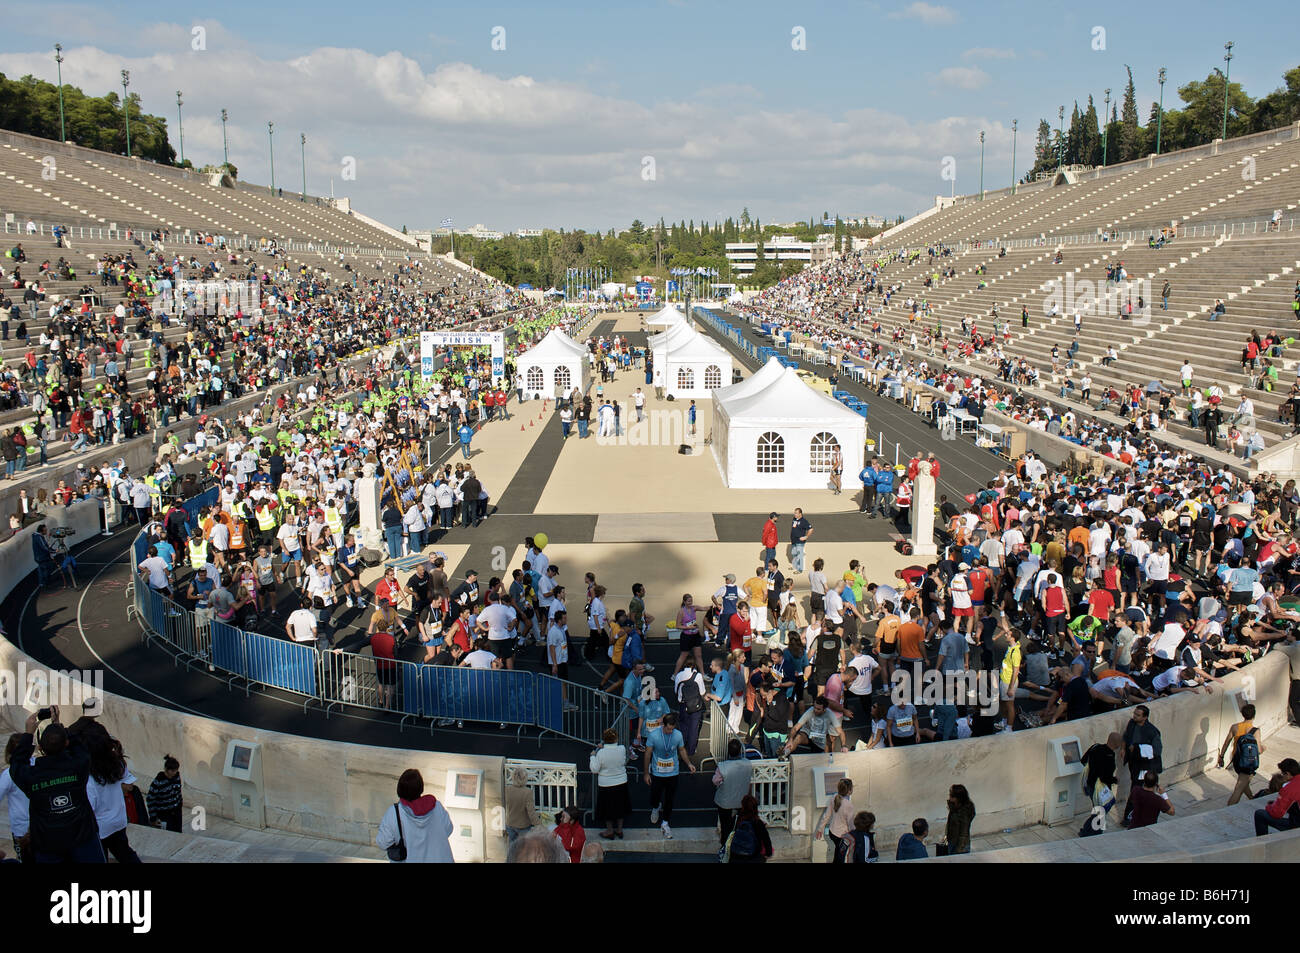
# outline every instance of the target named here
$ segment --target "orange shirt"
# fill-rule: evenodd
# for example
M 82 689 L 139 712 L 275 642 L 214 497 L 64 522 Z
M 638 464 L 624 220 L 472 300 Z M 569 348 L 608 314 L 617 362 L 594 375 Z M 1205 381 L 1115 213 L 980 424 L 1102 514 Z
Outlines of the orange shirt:
M 898 632 L 899 654 L 900 658 L 908 658 L 913 659 L 924 658 L 924 629 L 917 623 L 909 621 L 900 626 Z
M 1071 545 L 1076 544 L 1082 545 L 1087 553 L 1090 542 L 1090 532 L 1088 528 L 1084 526 L 1076 526 L 1068 533 L 1068 539 Z

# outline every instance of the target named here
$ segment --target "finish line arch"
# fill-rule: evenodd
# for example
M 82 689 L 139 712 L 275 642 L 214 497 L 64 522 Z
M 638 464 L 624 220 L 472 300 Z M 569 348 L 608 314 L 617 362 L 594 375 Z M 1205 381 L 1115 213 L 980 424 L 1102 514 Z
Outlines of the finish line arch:
M 505 331 L 485 332 L 445 332 L 421 331 L 420 336 L 421 370 L 423 378 L 428 379 L 432 377 L 434 372 L 434 357 L 438 348 L 468 347 L 478 347 L 487 346 L 491 348 L 492 376 L 494 382 L 499 383 L 504 377 Z

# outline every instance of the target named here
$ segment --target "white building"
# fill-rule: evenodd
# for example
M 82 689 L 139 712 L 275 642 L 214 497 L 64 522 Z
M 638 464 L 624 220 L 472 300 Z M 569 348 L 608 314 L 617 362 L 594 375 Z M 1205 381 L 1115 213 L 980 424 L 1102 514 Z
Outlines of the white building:
M 765 489 L 828 489 L 835 447 L 841 451 L 844 472 L 851 480 L 863 467 L 867 419 L 802 381 L 793 368 L 783 368 L 775 358 L 748 379 L 714 391 L 713 453 L 724 483 L 728 488 Z
M 774 236 L 763 242 L 764 260 L 780 264 L 788 261 L 798 261 L 805 267 L 811 264 L 819 264 L 829 259 L 834 253 L 834 234 L 821 235 L 813 242 L 804 241 L 789 235 Z M 740 277 L 751 274 L 757 266 L 758 242 L 733 242 L 725 244 L 725 253 L 733 272 Z
M 543 230 L 539 228 L 520 228 L 515 231 L 515 236 L 521 238 L 541 237 Z
M 499 240 L 503 238 L 502 232 L 489 229 L 481 223 L 477 223 L 471 228 L 457 231 L 457 234 L 467 235 L 474 238 L 482 240 Z

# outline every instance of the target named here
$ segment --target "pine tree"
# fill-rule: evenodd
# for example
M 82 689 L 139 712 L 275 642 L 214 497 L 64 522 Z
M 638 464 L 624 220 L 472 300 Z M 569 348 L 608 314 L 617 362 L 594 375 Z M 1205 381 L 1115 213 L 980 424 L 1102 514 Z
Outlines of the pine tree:
M 1064 161 L 1067 165 L 1082 162 L 1083 140 L 1082 114 L 1079 109 L 1077 101 L 1075 101 L 1068 130 L 1066 142 L 1066 152 Z
M 1144 135 L 1138 121 L 1135 90 L 1131 67 L 1126 65 L 1128 77 L 1122 104 L 1122 118 L 1119 136 L 1119 145 L 1120 161 L 1130 161 L 1138 158 L 1142 155 L 1144 147 Z
M 1082 121 L 1083 130 L 1082 137 L 1083 144 L 1079 161 L 1084 164 L 1092 166 L 1101 165 L 1101 138 L 1098 123 L 1097 109 L 1090 94 L 1087 104 L 1087 108 Z

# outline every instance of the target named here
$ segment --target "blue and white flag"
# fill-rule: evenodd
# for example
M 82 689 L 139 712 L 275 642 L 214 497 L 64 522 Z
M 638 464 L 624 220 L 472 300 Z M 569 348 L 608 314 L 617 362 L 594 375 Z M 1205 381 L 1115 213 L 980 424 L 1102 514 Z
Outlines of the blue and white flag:
M 448 217 L 443 219 L 441 223 L 441 227 L 446 228 L 452 227 L 453 222 L 452 218 Z

